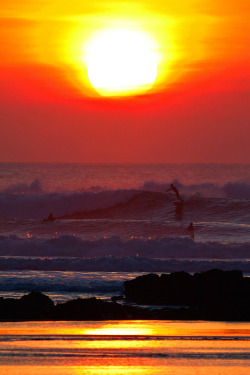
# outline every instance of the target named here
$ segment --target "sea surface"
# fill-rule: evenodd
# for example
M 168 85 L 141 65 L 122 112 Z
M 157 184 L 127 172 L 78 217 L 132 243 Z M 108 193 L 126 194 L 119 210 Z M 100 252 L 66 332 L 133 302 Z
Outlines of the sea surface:
M 55 303 L 79 297 L 95 296 L 104 300 L 122 293 L 124 281 L 148 272 L 165 273 L 176 271 L 198 272 L 216 268 L 227 270 L 237 269 L 250 276 L 250 165 L 188 164 L 99 165 L 89 164 L 32 164 L 0 163 L 0 297 L 19 297 L 33 290 L 40 291 L 51 297 Z M 109 321 L 99 322 L 0 322 L 0 375 L 78 375 L 82 374 L 109 375 L 207 375 L 250 374 L 250 323 L 219 322 L 137 321 Z M 183 205 L 173 191 L 166 192 L 171 183 L 175 185 L 184 201 Z M 193 233 L 187 230 L 192 221 L 194 228 Z M 46 220 L 51 213 L 54 218 L 53 222 Z
M 169 375 L 233 375 L 248 375 L 250 368 L 250 323 L 203 322 L 153 321 L 107 321 L 105 322 L 58 322 L 0 323 L 0 375 L 78 375 L 83 374 L 94 375 Z
M 123 290 L 123 282 L 144 273 L 167 273 L 175 271 L 199 272 L 214 268 L 218 268 L 226 270 L 239 269 L 246 275 L 250 275 L 250 165 L 210 164 L 82 164 L 30 163 L 0 163 L 0 297 L 17 297 L 34 290 L 46 293 L 56 302 L 64 301 L 71 298 L 95 296 L 108 300 L 113 295 L 121 294 Z M 176 186 L 184 203 L 180 202 L 173 191 L 166 192 L 171 183 Z M 193 233 L 187 230 L 192 221 L 194 228 Z M 55 220 L 51 221 L 46 220 L 51 212 Z

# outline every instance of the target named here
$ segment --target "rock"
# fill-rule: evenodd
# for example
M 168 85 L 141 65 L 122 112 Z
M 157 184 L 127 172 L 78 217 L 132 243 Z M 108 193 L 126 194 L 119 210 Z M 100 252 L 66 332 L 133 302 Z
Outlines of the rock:
M 31 306 L 35 306 L 44 310 L 46 310 L 50 309 L 54 307 L 54 302 L 47 296 L 42 293 L 34 291 L 33 291 L 27 295 L 22 296 L 20 299 L 21 304 L 24 306 L 30 307 Z
M 20 315 L 21 316 L 25 319 L 29 319 L 33 320 L 42 319 L 40 320 L 48 319 L 53 310 L 54 306 L 54 302 L 47 296 L 39 292 L 34 292 L 34 291 L 26 295 L 22 296 L 19 303 Z
M 164 309 L 158 316 L 164 316 L 164 319 L 173 319 L 178 316 L 187 319 L 201 319 L 224 320 L 250 320 L 250 280 L 243 277 L 242 271 L 225 271 L 214 269 L 209 271 L 192 275 L 182 272 L 177 272 L 160 276 L 152 274 L 142 276 L 124 283 L 125 290 L 124 294 L 128 302 L 135 302 L 139 304 L 162 305 L 168 307 L 174 305 L 180 308 L 172 310 Z
M 116 296 L 112 296 L 111 298 L 112 302 L 114 302 L 124 300 L 124 296 L 122 295 L 118 295 Z
M 164 274 L 160 276 L 153 274 L 144 275 L 124 283 L 126 302 L 151 305 L 151 308 L 143 308 L 116 303 L 123 296 L 115 296 L 112 302 L 107 302 L 94 298 L 82 299 L 80 298 L 55 305 L 49 297 L 39 292 L 33 292 L 18 299 L 8 298 L 0 298 L 0 321 L 77 320 L 103 320 L 164 319 L 197 320 L 250 321 L 250 278 L 244 277 L 241 271 L 223 271 L 214 269 L 209 271 L 192 275 L 184 272 L 177 272 L 170 274 Z M 153 305 L 162 305 L 163 307 L 157 308 Z
M 149 304 L 153 304 L 160 299 L 160 292 L 161 284 L 159 276 L 155 274 L 149 274 L 147 275 L 140 276 L 132 280 L 124 282 L 126 300 L 131 302 L 135 302 L 139 304 L 143 304 L 145 303 Z
M 48 320 L 50 317 L 54 307 L 54 302 L 47 296 L 39 292 L 31 292 L 30 294 L 22 296 L 20 299 L 16 299 L 8 298 L 7 299 L 1 298 L 0 301 L 0 319 L 3 320 Z
M 19 300 L 12 298 L 0 298 L 0 320 L 3 321 L 10 321 L 17 320 L 17 316 L 19 308 L 18 309 L 19 304 Z
M 148 317 L 147 313 L 143 314 L 143 311 L 140 309 L 128 306 L 128 307 L 120 305 L 116 303 L 104 302 L 99 299 L 93 298 L 83 299 L 79 298 L 74 300 L 59 304 L 55 305 L 54 316 L 54 320 L 114 320 L 135 319 L 138 317 L 140 320 L 143 315 Z

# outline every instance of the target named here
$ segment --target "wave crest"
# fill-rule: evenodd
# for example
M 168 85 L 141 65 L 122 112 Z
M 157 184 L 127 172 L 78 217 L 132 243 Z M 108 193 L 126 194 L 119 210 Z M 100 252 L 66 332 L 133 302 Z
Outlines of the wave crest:
M 134 207 L 140 215 L 140 209 L 156 205 L 160 206 L 170 202 L 177 198 L 172 192 L 164 193 L 169 184 L 163 184 L 152 181 L 145 182 L 140 188 L 127 190 L 106 190 L 105 188 L 97 187 L 86 190 L 65 193 L 61 192 L 43 192 L 41 181 L 35 180 L 29 184 L 24 183 L 17 185 L 13 185 L 0 192 L 0 217 L 33 218 L 46 218 L 51 211 L 55 217 L 60 217 L 70 215 L 81 212 L 86 212 L 110 208 L 116 205 L 127 203 L 130 204 L 138 203 L 139 196 L 141 205 Z M 194 185 L 184 185 L 177 181 L 172 181 L 176 185 L 185 201 L 196 199 L 202 200 L 225 199 L 250 200 L 250 185 L 246 183 L 235 182 L 231 182 L 221 186 L 211 183 L 206 183 Z M 134 201 L 130 202 L 133 197 Z

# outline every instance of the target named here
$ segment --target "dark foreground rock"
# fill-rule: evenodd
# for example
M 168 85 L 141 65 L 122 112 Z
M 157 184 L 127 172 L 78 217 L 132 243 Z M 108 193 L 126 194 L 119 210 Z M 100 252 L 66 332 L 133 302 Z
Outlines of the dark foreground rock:
M 61 320 L 119 320 L 142 319 L 152 319 L 151 313 L 147 310 L 130 306 L 124 306 L 111 302 L 103 302 L 102 300 L 94 298 L 82 299 L 80 298 L 55 305 L 53 301 L 47 296 L 38 292 L 32 292 L 29 294 L 24 296 L 19 299 L 5 298 L 0 298 L 0 321 L 39 321 L 52 320 L 56 321 Z
M 107 302 L 94 298 L 83 299 L 79 298 L 65 303 L 56 304 L 47 296 L 38 292 L 33 292 L 18 299 L 6 298 L 0 298 L 0 321 L 18 321 L 73 320 L 141 320 L 145 319 L 202 320 L 245 321 L 250 321 L 250 278 L 244 278 L 240 271 L 231 271 L 211 270 L 207 272 L 191 275 L 184 272 L 180 272 L 159 276 L 155 274 L 144 275 L 124 283 L 126 300 L 128 304 L 120 304 L 115 302 L 122 297 L 113 298 L 113 302 Z M 130 306 L 131 302 L 151 306 L 150 308 Z
M 74 300 L 64 303 L 56 305 L 54 311 L 53 319 L 60 320 L 119 320 L 142 319 L 149 319 L 151 318 L 150 314 L 147 310 L 130 306 L 126 306 L 120 305 L 116 303 L 110 302 L 103 302 L 102 300 L 94 298 L 84 299 L 79 298 Z
M 166 307 L 157 313 L 160 319 L 193 319 L 250 321 L 250 278 L 244 278 L 241 271 L 225 271 L 214 269 L 209 271 L 192 275 L 184 272 L 178 272 L 159 276 L 155 274 L 144 275 L 124 283 L 125 290 L 124 294 L 128 302 L 135 302 L 139 304 L 162 305 Z M 167 308 L 168 306 L 179 306 L 179 308 Z
M 40 320 L 44 320 L 50 315 L 54 308 L 54 302 L 47 296 L 41 293 L 37 292 L 32 292 L 29 294 L 24 296 L 19 299 L 9 298 L 0 298 L 0 320 L 4 321 Z

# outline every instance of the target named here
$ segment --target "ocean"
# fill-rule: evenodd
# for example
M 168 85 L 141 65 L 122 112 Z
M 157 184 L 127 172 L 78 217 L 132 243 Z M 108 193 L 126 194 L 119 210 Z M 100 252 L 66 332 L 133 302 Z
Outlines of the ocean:
M 0 297 L 19 297 L 34 290 L 42 292 L 51 297 L 55 303 L 64 302 L 73 298 L 94 296 L 109 301 L 112 296 L 122 294 L 124 281 L 146 273 L 168 273 L 176 271 L 199 272 L 215 268 L 226 270 L 239 269 L 246 276 L 250 276 L 250 165 L 190 164 L 136 164 L 120 165 L 9 163 L 0 163 Z M 226 375 L 230 374 L 245 375 L 249 373 L 250 359 L 250 323 L 185 321 L 89 321 L 85 322 L 0 322 L 0 374 L 7 375 L 66 375 L 70 374 L 133 375 L 171 374 L 178 375 Z M 167 191 L 171 183 L 177 188 L 180 195 L 180 200 L 173 190 Z M 193 222 L 193 230 L 188 230 L 189 224 Z M 54 220 L 46 220 L 51 213 Z
M 1 375 L 78 375 L 82 374 L 91 375 L 164 375 L 168 374 L 179 375 L 229 375 L 233 374 L 242 375 L 248 375 L 250 363 L 250 323 L 201 322 L 155 321 L 118 321 L 88 322 L 54 322 L 0 323 L 0 369 Z
M 144 273 L 167 273 L 176 271 L 199 272 L 214 268 L 226 270 L 239 269 L 246 275 L 250 275 L 250 165 L 212 164 L 112 164 L 0 163 L 0 297 L 17 297 L 34 290 L 46 293 L 56 302 L 64 301 L 71 298 L 95 296 L 107 300 L 123 291 L 123 282 Z M 178 188 L 183 204 L 177 197 L 173 190 L 166 192 L 171 183 Z M 192 222 L 194 228 L 193 232 L 188 231 L 188 226 Z M 55 220 L 51 221 L 46 220 L 51 212 Z

